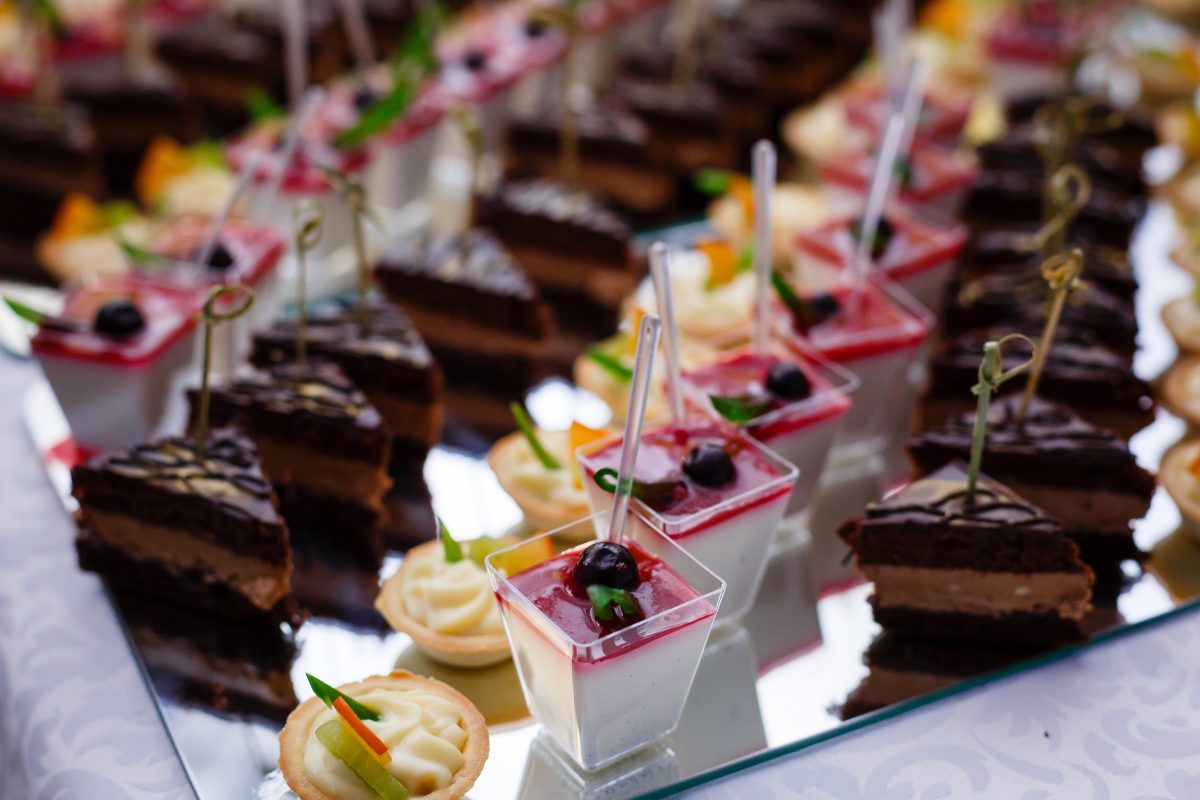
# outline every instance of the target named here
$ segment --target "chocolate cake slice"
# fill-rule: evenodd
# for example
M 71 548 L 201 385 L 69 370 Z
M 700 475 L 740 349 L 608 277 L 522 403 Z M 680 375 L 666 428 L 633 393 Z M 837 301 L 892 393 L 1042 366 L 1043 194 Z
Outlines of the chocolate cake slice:
M 847 698 L 841 710 L 843 719 L 850 719 L 901 702 L 950 687 L 960 682 L 1005 668 L 1043 652 L 1041 648 L 1008 647 L 974 642 L 960 642 L 943 639 L 901 636 L 885 631 L 873 640 L 862 658 L 870 672 Z
M 575 114 L 579 140 L 579 180 L 583 186 L 635 214 L 647 216 L 659 215 L 670 209 L 676 190 L 675 177 L 665 165 L 655 161 L 650 151 L 650 133 L 645 123 L 631 112 L 613 104 L 588 106 Z M 506 142 L 506 171 L 516 177 L 537 176 L 562 179 L 560 153 L 561 116 L 557 106 L 550 105 L 530 114 L 519 115 L 510 121 Z
M 734 121 L 727 113 L 724 101 L 715 89 L 704 83 L 694 82 L 684 85 L 677 85 L 669 81 L 625 79 L 613 90 L 620 103 L 638 115 L 646 124 L 649 131 L 649 151 L 655 162 L 669 165 L 677 172 L 687 177 L 702 167 L 732 169 L 738 165 L 740 154 Z
M 495 191 L 479 200 L 478 224 L 492 230 L 514 260 L 535 283 L 554 310 L 560 329 L 577 332 L 592 339 L 607 335 L 618 326 L 622 301 L 635 290 L 641 273 L 632 251 L 632 229 L 623 217 L 604 206 L 594 195 L 545 178 L 502 182 Z
M 450 402 L 489 397 L 506 403 L 519 397 L 543 376 L 546 351 L 553 331 L 552 315 L 535 286 L 491 233 L 477 229 L 458 236 L 431 235 L 417 236 L 383 255 L 374 274 L 389 297 L 406 309 L 445 372 L 448 387 L 457 394 Z M 452 411 L 471 413 L 471 402 L 458 402 Z
M 1144 517 L 1156 487 L 1154 476 L 1139 466 L 1126 441 L 1089 423 L 1066 407 L 1035 397 L 1023 424 L 1017 422 L 1022 396 L 1012 394 L 991 404 L 982 466 L 988 474 L 1059 520 L 1065 533 L 1078 544 L 1082 557 L 1098 576 L 1097 592 L 1119 588 L 1121 562 L 1143 556 L 1133 541 L 1131 521 Z M 908 442 L 908 452 L 918 476 L 930 474 L 949 462 L 969 459 L 974 419 L 973 414 L 951 416 L 943 426 L 914 435 Z
M 364 331 L 356 308 L 334 303 L 316 307 L 307 316 L 307 351 L 310 359 L 335 363 L 357 389 L 361 390 L 383 419 L 393 436 L 392 450 L 394 466 L 404 469 L 421 462 L 440 437 L 442 425 L 442 375 L 424 341 L 408 317 L 395 305 L 383 299 L 373 299 L 368 317 L 369 327 Z M 295 320 L 282 320 L 255 334 L 251 362 L 261 368 L 295 360 L 296 324 Z
M 287 528 L 278 511 L 275 496 L 260 467 L 253 442 L 243 434 L 231 430 L 212 431 L 203 458 L 197 458 L 191 438 L 171 437 L 125 451 L 115 451 L 98 456 L 72 470 L 73 493 L 80 505 L 80 531 L 76 542 L 81 568 L 99 573 L 116 592 L 125 589 L 237 621 L 290 620 L 295 612 L 290 583 L 291 557 Z
M 112 594 L 140 656 L 161 696 L 235 719 L 257 719 L 281 725 L 298 702 L 289 673 L 298 653 L 293 630 L 278 623 L 234 621 L 198 612 L 136 593 L 120 590 Z
M 278 364 L 212 389 L 209 414 L 213 425 L 242 427 L 253 439 L 263 467 L 280 500 L 280 508 L 291 529 L 308 528 L 334 540 L 337 546 L 368 567 L 381 567 L 383 547 L 376 529 L 388 519 L 383 499 L 392 484 L 386 473 L 390 462 L 391 434 L 378 412 L 334 363 Z M 193 389 L 188 393 L 194 421 L 199 394 Z
M 1037 231 L 1040 225 L 1033 224 L 1020 227 L 1007 227 L 976 229 L 961 259 L 959 275 L 966 278 L 989 274 L 1022 274 L 1026 271 L 1040 266 L 1041 257 L 1024 249 L 1023 240 Z M 1081 247 L 1087 254 L 1083 275 L 1086 282 L 1132 304 L 1138 283 L 1126 250 L 1098 245 L 1073 231 L 1067 243 L 1067 247 Z
M 1021 330 L 1032 330 L 1039 334 L 1044 325 L 1049 289 L 1038 265 L 1031 264 L 1025 269 L 964 279 L 956 278 L 947 283 L 942 308 L 942 327 L 945 335 L 951 336 L 979 328 L 1011 324 Z M 1063 326 L 1088 332 L 1109 349 L 1127 358 L 1132 358 L 1136 345 L 1138 326 L 1132 302 L 1111 294 L 1096 286 L 1085 285 L 1072 291 L 1063 309 L 1061 320 Z
M 1068 407 L 1096 427 L 1112 431 L 1122 438 L 1128 438 L 1154 420 L 1154 402 L 1151 387 L 1135 375 L 1127 358 L 1097 344 L 1083 344 L 1056 339 L 1047 355 L 1045 368 L 1038 389 L 1039 396 Z M 951 415 L 969 413 L 976 405 L 970 389 L 978 381 L 978 370 L 984 344 L 1012 331 L 1008 329 L 985 329 L 962 334 L 948 340 L 937 347 L 929 363 L 929 384 L 919 406 L 923 428 L 941 427 Z M 1011 340 L 1003 350 L 1004 369 L 1009 369 L 1029 359 L 1031 353 L 1028 343 Z M 1011 391 L 1019 393 L 1028 376 L 1024 374 L 1013 379 Z
M 1003 485 L 981 475 L 973 504 L 966 501 L 966 467 L 956 461 L 915 482 L 885 500 L 867 505 L 864 517 L 845 523 L 838 533 L 852 550 L 856 567 L 875 586 L 871 602 L 876 620 L 887 632 L 955 640 L 1047 646 L 1085 639 L 1082 623 L 1091 606 L 1093 572 L 1080 558 L 1077 544 L 1064 535 L 1059 523 Z

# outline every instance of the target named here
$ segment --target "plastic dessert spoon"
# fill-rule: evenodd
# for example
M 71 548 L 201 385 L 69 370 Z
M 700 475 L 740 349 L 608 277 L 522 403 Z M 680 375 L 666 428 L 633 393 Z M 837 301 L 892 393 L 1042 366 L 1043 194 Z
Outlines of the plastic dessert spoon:
M 670 286 L 669 267 L 670 256 L 668 245 L 659 241 L 650 247 L 649 256 L 652 278 L 657 301 L 658 312 L 665 330 L 663 341 L 663 354 L 665 359 L 667 380 L 667 396 L 672 422 L 679 425 L 684 419 L 684 403 L 678 341 L 678 332 L 675 320 Z
M 263 152 L 254 152 L 244 161 L 233 186 L 225 201 L 211 221 L 200 248 L 197 252 L 197 261 L 202 269 L 207 265 L 218 243 L 221 231 L 241 195 L 257 173 L 264 156 Z
M 253 210 L 264 213 L 269 212 L 274 205 L 290 165 L 303 138 L 303 131 L 324 96 L 324 88 L 313 86 L 306 91 L 299 109 L 294 113 L 290 123 L 283 135 L 279 153 L 279 165 L 271 180 L 270 189 L 262 196 L 261 207 Z
M 753 249 L 756 282 L 755 309 L 755 322 L 753 334 L 754 349 L 761 353 L 767 350 L 769 333 L 769 288 L 774 267 L 771 216 L 771 205 L 777 170 L 777 155 L 774 145 L 763 139 L 754 145 L 752 158 L 754 209 Z
M 861 298 L 872 264 L 872 244 L 878 232 L 889 192 L 904 126 L 902 118 L 898 115 L 890 118 L 875 162 L 864 213 L 859 230 L 859 236 L 853 262 L 852 281 L 855 298 Z
M 618 543 L 622 540 L 634 478 L 634 470 L 644 422 L 644 417 L 653 363 L 661 329 L 661 320 L 656 314 L 645 314 L 640 322 L 628 410 L 607 540 Z

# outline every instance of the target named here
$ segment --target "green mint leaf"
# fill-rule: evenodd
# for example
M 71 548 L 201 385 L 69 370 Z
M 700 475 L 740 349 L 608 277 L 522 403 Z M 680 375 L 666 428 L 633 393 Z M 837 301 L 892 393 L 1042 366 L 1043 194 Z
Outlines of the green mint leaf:
M 731 173 L 726 170 L 706 168 L 695 171 L 693 178 L 693 183 L 697 190 L 706 195 L 715 197 L 725 195 L 730 191 Z
M 213 140 L 205 140 L 192 145 L 189 149 L 189 153 L 197 164 L 226 169 L 228 167 L 223 148 L 220 142 Z
M 770 410 L 770 402 L 747 397 L 737 397 L 710 395 L 709 398 L 715 410 L 725 419 L 736 424 L 745 424 L 761 416 Z
M 621 363 L 619 359 L 603 351 L 595 346 L 587 348 L 586 353 L 587 357 L 618 380 L 622 382 L 628 382 L 632 380 L 633 370 Z
M 252 89 L 246 94 L 244 104 L 253 122 L 261 122 L 272 119 L 286 117 L 286 110 L 281 106 L 260 86 Z
M 626 478 L 624 491 L 653 509 L 660 510 L 670 505 L 686 485 L 680 478 L 669 478 L 661 481 L 645 482 Z M 595 473 L 593 480 L 605 493 L 616 494 L 618 486 L 618 472 L 611 468 L 603 468 Z
M 562 468 L 561 463 L 548 452 L 538 437 L 535 427 L 522 405 L 517 402 L 511 402 L 510 410 L 518 428 L 529 444 L 534 454 L 543 467 L 549 470 L 557 470 Z
M 306 676 L 316 696 L 322 700 L 327 707 L 332 707 L 334 701 L 339 697 L 343 699 L 358 718 L 362 720 L 379 721 L 380 713 L 343 693 L 334 687 L 318 679 L 307 672 Z
M 452 536 L 442 520 L 438 517 L 437 521 L 439 538 L 443 546 L 444 558 L 447 563 L 455 563 L 463 560 L 464 554 L 461 546 Z
M 587 592 L 597 619 L 603 622 L 610 622 L 617 621 L 616 609 L 621 612 L 622 621 L 630 621 L 641 616 L 641 611 L 636 599 L 629 591 L 597 584 L 587 586 Z
M 40 325 L 48 316 L 19 301 L 6 297 L 3 299 L 5 304 L 14 314 L 23 319 L 36 325 Z
M 146 250 L 131 243 L 122 237 L 118 237 L 117 242 L 119 246 L 128 258 L 136 264 L 141 265 L 161 264 L 169 262 L 170 259 L 159 254 Z
M 910 186 L 914 176 L 912 164 L 910 159 L 903 157 L 897 157 L 893 167 L 893 175 L 898 179 L 900 188 L 906 188 Z
M 755 254 L 753 244 L 746 244 L 738 254 L 737 269 L 738 273 L 748 272 L 754 269 L 754 260 Z
M 117 200 L 104 204 L 100 210 L 103 225 L 107 228 L 116 227 L 136 217 L 138 213 L 137 208 L 131 201 Z
M 795 309 L 803 305 L 803 303 L 790 285 L 778 270 L 773 270 L 771 276 L 771 284 L 777 294 L 785 305 L 794 312 Z

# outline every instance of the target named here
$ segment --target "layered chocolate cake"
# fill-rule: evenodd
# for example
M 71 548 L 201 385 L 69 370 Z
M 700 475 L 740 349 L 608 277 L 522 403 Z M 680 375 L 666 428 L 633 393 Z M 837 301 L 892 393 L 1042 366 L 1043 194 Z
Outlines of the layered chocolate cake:
M 1145 516 L 1156 486 L 1154 477 L 1138 465 L 1125 440 L 1090 424 L 1066 407 L 1035 397 L 1023 422 L 1017 422 L 1022 397 L 1012 394 L 990 405 L 983 465 L 988 474 L 1058 520 L 1066 534 L 1078 544 L 1081 555 L 1098 576 L 1097 593 L 1109 594 L 1120 585 L 1121 561 L 1142 557 L 1134 542 L 1131 522 Z M 928 475 L 950 462 L 969 459 L 974 419 L 973 413 L 949 417 L 945 425 L 912 436 L 907 447 L 917 475 Z
M 288 627 L 270 622 L 231 621 L 121 589 L 112 593 L 116 604 L 160 696 L 230 717 L 260 719 L 280 725 L 297 703 L 290 672 L 298 651 L 293 633 Z
M 609 334 L 619 325 L 621 302 L 636 289 L 641 273 L 632 250 L 632 230 L 626 220 L 600 203 L 594 195 L 545 178 L 504 182 L 479 202 L 478 224 L 492 230 L 514 260 L 535 283 L 554 309 L 560 330 L 580 333 L 592 339 Z
M 374 273 L 390 299 L 404 306 L 445 372 L 452 414 L 459 420 L 499 431 L 511 424 L 507 417 L 507 402 L 519 398 L 544 375 L 547 350 L 553 331 L 552 315 L 534 283 L 524 274 L 493 234 L 477 229 L 456 236 L 424 235 L 384 254 Z
M 85 109 L 73 104 L 46 104 L 18 101 L 0 103 L 0 273 L 5 277 L 45 282 L 47 278 L 38 265 L 34 246 L 41 233 L 49 228 L 63 199 L 74 191 L 97 197 L 104 193 L 103 174 L 96 134 Z
M 1028 225 L 1023 227 L 976 228 L 959 263 L 959 275 L 966 278 L 990 274 L 1021 274 L 1040 266 L 1041 257 L 1025 248 L 1029 238 L 1041 225 Z M 1065 246 L 1083 248 L 1088 255 L 1083 274 L 1086 282 L 1132 304 L 1138 283 L 1126 250 L 1102 246 L 1073 232 Z
M 857 570 L 875 586 L 871 602 L 876 620 L 887 632 L 956 640 L 1046 646 L 1084 639 L 1082 623 L 1091 606 L 1093 571 L 1080 559 L 1078 545 L 1065 535 L 1057 521 L 1004 486 L 981 475 L 974 501 L 968 503 L 966 466 L 956 461 L 913 483 L 887 499 L 867 506 L 864 517 L 845 523 L 838 533 L 851 548 Z
M 649 133 L 649 152 L 655 163 L 668 165 L 679 174 L 686 176 L 703 167 L 732 169 L 738 166 L 740 151 L 735 121 L 727 115 L 723 98 L 713 87 L 699 82 L 677 85 L 669 81 L 625 79 L 614 90 L 621 104 L 636 114 L 647 126 Z
M 1127 439 L 1153 421 L 1155 407 L 1151 386 L 1135 375 L 1127 358 L 1097 344 L 1083 344 L 1057 339 L 1047 353 L 1045 368 L 1037 390 L 1041 397 L 1068 407 L 1096 427 L 1112 431 Z M 977 383 L 980 357 L 986 342 L 996 340 L 1011 330 L 987 329 L 965 333 L 947 340 L 936 349 L 929 363 L 929 384 L 918 408 L 924 428 L 942 426 L 951 415 L 968 413 L 976 406 L 970 388 Z M 1019 340 L 1010 342 L 1003 351 L 1004 368 L 1008 369 L 1028 360 L 1031 352 L 1028 344 Z M 1019 392 L 1027 376 L 1021 375 L 1013 379 L 1011 392 Z
M 171 437 L 125 451 L 110 452 L 96 457 L 72 471 L 73 493 L 80 505 L 80 531 L 76 542 L 81 568 L 101 574 L 115 591 L 132 591 L 243 623 L 290 620 L 295 612 L 290 582 L 291 558 L 287 527 L 278 511 L 275 496 L 260 467 L 253 441 L 233 430 L 215 430 L 209 435 L 204 457 L 198 459 L 191 438 Z
M 965 680 L 1006 668 L 1039 653 L 1041 649 L 1003 646 L 920 637 L 907 637 L 885 632 L 875 638 L 864 654 L 863 660 L 869 670 L 868 674 L 849 696 L 841 709 L 842 719 L 850 719 L 901 702 L 950 687 Z
M 663 164 L 656 162 L 651 155 L 649 131 L 645 123 L 629 111 L 613 105 L 590 107 L 575 113 L 579 139 L 579 180 L 584 187 L 638 215 L 652 216 L 668 210 L 675 196 L 676 182 L 674 174 Z M 531 115 L 518 116 L 510 121 L 506 142 L 506 170 L 514 176 L 537 176 L 562 179 L 560 152 L 561 122 L 558 107 L 551 106 Z
M 307 322 L 307 351 L 310 359 L 328 361 L 337 365 L 357 389 L 361 390 L 383 419 L 393 436 L 393 460 L 400 468 L 421 462 L 440 437 L 442 426 L 442 374 L 420 335 L 407 316 L 397 306 L 383 299 L 371 300 L 368 329 L 363 330 L 357 309 L 339 304 L 329 304 L 310 310 Z M 295 360 L 296 324 L 295 320 L 280 320 L 270 327 L 255 334 L 251 362 L 261 368 Z
M 952 336 L 980 328 L 1009 325 L 1024 332 L 1039 334 L 1045 323 L 1046 303 L 1050 292 L 1039 265 L 1031 264 L 1027 268 L 971 278 L 955 278 L 947 283 L 942 308 L 942 329 L 945 335 Z M 1132 358 L 1136 345 L 1138 326 L 1132 303 L 1098 287 L 1085 284 L 1071 292 L 1063 309 L 1060 323 L 1064 330 L 1077 329 L 1123 357 Z
M 280 500 L 280 507 L 291 529 L 310 528 L 334 539 L 340 548 L 368 566 L 380 567 L 383 547 L 376 529 L 388 518 L 383 499 L 392 484 L 388 476 L 392 436 L 379 413 L 334 363 L 278 364 L 212 389 L 209 414 L 213 425 L 242 427 L 254 441 L 263 467 Z M 188 392 L 194 420 L 197 406 L 197 391 Z

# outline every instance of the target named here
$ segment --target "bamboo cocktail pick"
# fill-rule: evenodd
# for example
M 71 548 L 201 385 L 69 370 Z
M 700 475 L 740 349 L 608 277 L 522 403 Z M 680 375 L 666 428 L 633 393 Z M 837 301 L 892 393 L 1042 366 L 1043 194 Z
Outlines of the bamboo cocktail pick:
M 1012 334 L 997 340 L 988 341 L 984 346 L 984 353 L 978 374 L 978 382 L 971 390 L 978 398 L 971 443 L 965 502 L 969 506 L 974 503 L 988 426 L 988 412 L 992 395 L 1000 389 L 1001 385 L 1027 369 L 1037 356 L 1037 348 L 1029 338 L 1019 334 Z M 1002 346 L 1013 339 L 1028 342 L 1033 349 L 1033 357 L 1008 371 L 1003 370 Z
M 1023 424 L 1033 398 L 1036 393 L 1064 306 L 1071 290 L 1077 287 L 1084 260 L 1083 252 L 1077 247 L 1052 256 L 1042 264 L 1042 274 L 1049 285 L 1051 293 L 1045 326 L 1036 351 L 1031 373 L 1026 384 L 1017 419 L 1018 424 Z
M 297 362 L 302 366 L 306 364 L 307 350 L 307 264 L 309 252 L 317 246 L 322 238 L 324 218 L 324 208 L 319 203 L 308 201 L 297 206 L 294 213 L 294 242 L 297 260 L 298 278 L 296 302 L 298 314 L 295 349 Z
M 211 388 L 210 383 L 213 331 L 218 324 L 232 320 L 242 315 L 253 305 L 254 293 L 250 287 L 243 284 L 230 284 L 213 288 L 202 308 L 200 318 L 203 328 L 203 339 L 201 384 L 194 439 L 194 449 L 197 460 L 203 460 L 207 444 Z M 227 299 L 230 304 L 224 310 L 218 310 L 217 306 Z

